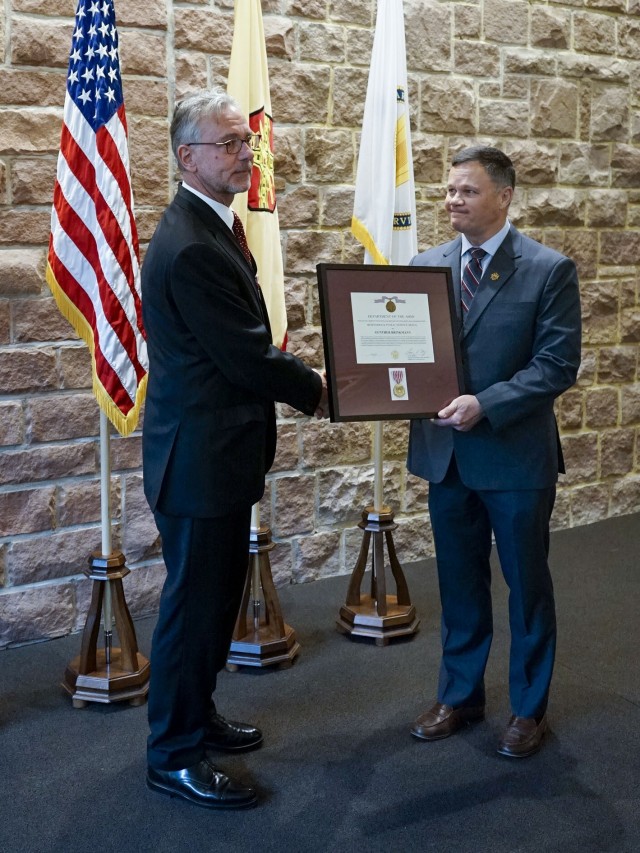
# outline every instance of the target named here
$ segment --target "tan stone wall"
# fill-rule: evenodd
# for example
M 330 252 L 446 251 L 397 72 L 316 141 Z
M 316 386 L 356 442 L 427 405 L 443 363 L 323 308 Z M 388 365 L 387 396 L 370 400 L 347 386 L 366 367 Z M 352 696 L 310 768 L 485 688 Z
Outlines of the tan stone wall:
M 502 146 L 516 162 L 519 179 L 512 219 L 524 231 L 574 257 L 580 270 L 585 327 L 583 363 L 578 384 L 559 401 L 558 411 L 569 474 L 561 482 L 553 525 L 580 525 L 640 508 L 636 439 L 640 419 L 638 279 L 640 236 L 640 0 L 476 0 L 404 0 L 421 249 L 450 236 L 441 205 L 448 161 L 454 150 L 475 140 Z M 91 393 L 88 354 L 57 311 L 43 279 L 51 201 L 75 0 L 7 0 L 0 28 L 0 646 L 59 635 L 82 628 L 90 585 L 83 576 L 89 553 L 100 546 L 98 411 Z M 361 262 L 362 252 L 349 233 L 358 143 L 375 17 L 375 0 L 263 0 L 276 137 L 278 199 L 287 281 L 291 349 L 320 366 L 322 354 L 315 276 L 316 262 Z M 180 3 L 169 0 L 116 0 L 137 220 L 144 244 L 171 195 L 175 176 L 169 155 L 168 117 L 176 98 L 191 88 L 225 82 L 233 25 L 233 0 Z M 351 571 L 362 536 L 356 522 L 372 494 L 371 426 L 319 423 L 282 410 L 278 458 L 261 508 L 279 546 L 270 555 L 278 583 L 295 582 Z M 133 571 L 124 584 L 133 614 L 153 611 L 163 574 L 156 532 L 141 491 L 140 434 L 112 441 L 114 537 Z M 406 422 L 385 424 L 385 498 L 397 514 L 396 546 L 403 562 L 432 554 L 424 484 L 406 474 Z

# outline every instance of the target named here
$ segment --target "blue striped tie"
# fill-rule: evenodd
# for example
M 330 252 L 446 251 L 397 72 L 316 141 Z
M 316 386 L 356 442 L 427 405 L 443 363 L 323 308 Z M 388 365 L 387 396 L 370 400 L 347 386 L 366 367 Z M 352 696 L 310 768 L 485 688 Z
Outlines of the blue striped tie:
M 463 311 L 468 311 L 480 281 L 482 274 L 482 266 L 481 261 L 487 253 L 484 249 L 476 247 L 470 248 L 471 257 L 464 269 L 462 276 L 461 296 L 461 300 Z

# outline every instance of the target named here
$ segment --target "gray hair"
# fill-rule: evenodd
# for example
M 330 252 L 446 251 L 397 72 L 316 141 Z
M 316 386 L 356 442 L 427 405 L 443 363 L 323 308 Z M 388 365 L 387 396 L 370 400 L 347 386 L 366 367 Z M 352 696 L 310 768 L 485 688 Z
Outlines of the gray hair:
M 171 124 L 170 133 L 172 151 L 179 167 L 180 161 L 177 154 L 179 146 L 190 142 L 200 142 L 201 131 L 200 124 L 203 118 L 211 117 L 218 120 L 229 110 L 241 111 L 237 102 L 222 89 L 217 88 L 210 90 L 204 90 L 192 93 L 179 102 L 176 106 Z

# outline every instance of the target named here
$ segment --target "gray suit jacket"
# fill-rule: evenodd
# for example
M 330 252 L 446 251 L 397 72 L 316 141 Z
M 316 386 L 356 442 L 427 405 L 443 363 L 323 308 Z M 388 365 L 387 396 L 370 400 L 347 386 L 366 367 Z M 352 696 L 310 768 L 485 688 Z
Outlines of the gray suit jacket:
M 521 234 L 513 226 L 485 271 L 469 312 L 462 320 L 460 306 L 461 237 L 416 256 L 410 264 L 451 267 L 458 319 L 465 393 L 477 396 L 485 416 L 469 433 L 435 425 L 430 419 L 412 421 L 407 468 L 413 473 L 432 482 L 442 482 L 454 452 L 462 481 L 470 488 L 510 490 L 545 488 L 553 485 L 564 468 L 553 407 L 554 400 L 575 382 L 580 361 L 581 341 L 581 312 L 576 267 L 569 258 Z

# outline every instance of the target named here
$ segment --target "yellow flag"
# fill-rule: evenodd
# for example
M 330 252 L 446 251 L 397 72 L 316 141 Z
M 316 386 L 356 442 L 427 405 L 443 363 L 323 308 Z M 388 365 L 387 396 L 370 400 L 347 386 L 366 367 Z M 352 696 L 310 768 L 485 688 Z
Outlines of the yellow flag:
M 257 263 L 258 278 L 267 306 L 274 344 L 284 349 L 286 345 L 287 320 L 285 307 L 283 267 L 274 179 L 273 126 L 265 41 L 260 0 L 235 0 L 234 30 L 227 87 L 227 91 L 238 103 L 247 117 L 252 131 L 259 134 L 261 140 L 259 150 L 255 151 L 251 186 L 247 195 L 237 195 L 232 206 L 243 221 L 250 249 Z
M 417 252 L 415 196 L 409 118 L 404 21 L 402 0 L 379 0 L 360 144 L 351 232 L 365 248 L 365 263 L 406 265 Z

